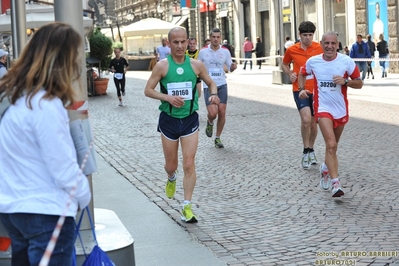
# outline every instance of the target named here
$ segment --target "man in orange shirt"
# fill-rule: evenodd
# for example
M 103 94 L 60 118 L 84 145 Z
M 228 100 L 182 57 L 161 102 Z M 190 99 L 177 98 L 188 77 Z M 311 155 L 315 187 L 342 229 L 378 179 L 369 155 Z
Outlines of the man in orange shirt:
M 301 67 L 305 65 L 306 61 L 311 57 L 323 53 L 323 50 L 320 43 L 312 41 L 316 29 L 315 25 L 309 21 L 303 21 L 298 28 L 300 39 L 301 41 L 289 47 L 285 52 L 282 64 L 282 71 L 289 76 L 293 86 L 293 94 L 301 119 L 301 134 L 304 148 L 302 158 L 302 167 L 307 170 L 313 164 L 317 164 L 317 161 L 314 150 L 314 144 L 317 134 L 317 124 L 313 116 L 313 94 L 309 94 L 309 98 L 300 100 L 299 95 L 298 81 L 297 77 Z M 308 90 L 313 93 L 313 76 L 311 75 L 307 77 L 304 89 Z M 290 66 L 293 62 L 293 68 L 291 71 Z

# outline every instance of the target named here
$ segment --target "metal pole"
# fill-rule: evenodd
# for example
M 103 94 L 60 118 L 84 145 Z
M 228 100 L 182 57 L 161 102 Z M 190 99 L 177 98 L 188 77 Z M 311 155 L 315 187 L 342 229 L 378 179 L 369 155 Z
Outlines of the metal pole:
M 197 0 L 197 25 L 198 23 L 197 28 L 197 37 L 199 49 L 201 49 L 203 41 L 202 43 L 201 23 L 201 19 L 200 6 L 199 1 L 201 0 Z
M 294 34 L 294 38 L 293 36 L 294 40 L 292 41 L 296 42 L 297 40 L 297 24 L 296 9 L 296 5 L 295 0 L 293 2 L 293 18 Z
M 120 26 L 117 20 L 116 23 L 118 31 L 119 37 L 120 42 L 122 42 L 122 37 L 120 31 Z
M 83 14 L 83 4 L 81 0 L 54 0 L 54 6 L 55 20 L 69 24 L 79 33 L 84 41 Z M 87 101 L 87 90 L 86 67 L 86 60 L 85 56 L 82 56 L 81 59 L 82 70 L 81 75 L 81 82 L 82 90 L 76 90 L 77 94 L 76 101 Z M 68 110 L 68 114 L 71 121 L 78 119 L 82 119 L 82 123 L 83 123 L 89 127 L 88 114 L 89 113 L 75 110 Z M 86 214 L 82 221 L 81 230 L 87 230 L 91 228 L 90 222 Z M 94 221 L 94 211 L 93 198 L 89 205 L 90 211 Z M 85 48 L 83 42 L 79 48 L 80 54 L 85 55 Z M 92 184 L 92 176 L 88 175 L 87 177 L 90 185 L 91 190 L 93 193 Z M 92 139 L 91 132 L 85 132 L 88 140 L 91 141 Z M 79 85 L 74 87 L 79 88 Z M 79 217 L 79 213 L 77 217 Z
M 279 51 L 280 51 L 279 55 L 282 56 L 284 55 L 284 40 L 283 27 L 282 10 L 282 4 L 280 0 L 278 0 L 277 3 L 278 3 L 277 8 L 278 9 L 277 11 L 279 23 L 279 31 L 278 33 L 280 37 L 279 40 Z M 280 65 L 281 65 L 282 60 L 281 58 L 278 60 Z
M 207 0 L 206 3 L 207 3 L 206 8 L 206 30 L 205 34 L 209 34 L 208 33 L 210 28 L 210 21 L 211 21 L 209 17 L 209 0 Z M 207 36 L 209 35 L 205 35 Z
M 110 26 L 112 36 L 112 40 L 115 41 L 113 29 L 112 24 Z
M 26 9 L 25 5 L 26 5 L 24 0 L 11 0 L 11 25 L 12 33 L 13 41 L 12 39 L 13 53 L 13 58 L 14 60 L 18 58 L 20 53 L 27 42 L 26 23 Z

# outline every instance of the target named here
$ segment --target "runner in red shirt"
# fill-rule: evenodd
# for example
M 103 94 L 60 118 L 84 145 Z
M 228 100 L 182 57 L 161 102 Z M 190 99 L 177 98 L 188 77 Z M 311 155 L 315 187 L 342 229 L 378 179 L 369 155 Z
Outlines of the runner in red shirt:
M 359 90 L 363 85 L 358 68 L 353 60 L 345 55 L 337 53 L 338 39 L 336 32 L 329 31 L 324 34 L 322 38 L 322 47 L 325 52 L 321 55 L 315 56 L 309 59 L 301 70 L 301 75 L 298 76 L 299 96 L 302 99 L 306 99 L 311 95 L 311 91 L 305 88 L 305 76 L 311 75 L 314 76 L 314 103 L 315 119 L 318 123 L 324 139 L 326 148 L 325 155 L 325 163 L 321 164 L 320 169 L 321 180 L 319 185 L 325 190 L 332 189 L 332 197 L 339 197 L 344 195 L 338 176 L 338 171 L 337 146 L 345 125 L 349 118 L 348 111 L 347 88 L 351 87 Z

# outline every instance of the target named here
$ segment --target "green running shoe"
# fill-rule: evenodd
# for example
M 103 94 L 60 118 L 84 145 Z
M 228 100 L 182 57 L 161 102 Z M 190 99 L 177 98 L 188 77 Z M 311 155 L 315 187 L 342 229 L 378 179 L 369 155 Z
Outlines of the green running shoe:
M 213 125 L 210 124 L 208 120 L 207 123 L 207 124 L 205 132 L 208 137 L 212 137 L 213 131 Z
M 176 180 L 172 181 L 171 182 L 168 178 L 166 185 L 165 192 L 166 192 L 166 196 L 170 199 L 172 199 L 174 197 L 176 190 Z
M 215 138 L 215 147 L 218 148 L 224 148 L 224 146 L 220 139 L 221 138 Z
M 186 222 L 187 223 L 194 223 L 198 222 L 197 218 L 196 217 L 192 211 L 191 208 L 192 205 L 191 204 L 188 204 L 184 205 L 182 212 L 181 220 Z

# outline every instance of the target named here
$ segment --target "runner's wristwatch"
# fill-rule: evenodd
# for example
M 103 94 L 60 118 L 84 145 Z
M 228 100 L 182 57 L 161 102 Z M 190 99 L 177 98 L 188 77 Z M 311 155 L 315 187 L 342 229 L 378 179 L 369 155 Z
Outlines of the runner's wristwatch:
M 347 79 L 345 79 L 344 87 L 345 86 L 348 84 L 349 80 Z
M 299 87 L 298 90 L 298 92 L 300 92 L 306 88 L 302 87 Z

